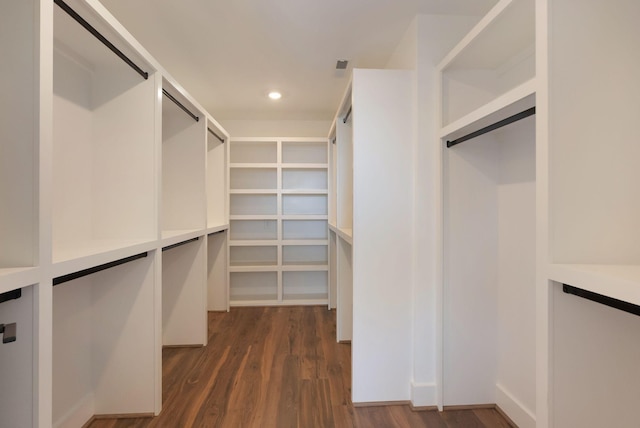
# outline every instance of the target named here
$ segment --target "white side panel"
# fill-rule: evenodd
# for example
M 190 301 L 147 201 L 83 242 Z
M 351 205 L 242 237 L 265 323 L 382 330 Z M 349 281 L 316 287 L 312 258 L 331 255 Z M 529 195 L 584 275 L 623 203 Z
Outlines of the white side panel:
M 353 378 L 352 401 L 360 402 L 409 400 L 412 369 L 411 302 L 413 274 L 412 251 L 413 176 L 411 168 L 414 132 L 413 123 L 413 73 L 407 71 L 354 69 L 352 98 L 353 102 L 354 199 L 353 206 L 353 331 L 352 354 Z
M 337 238 L 336 267 L 336 284 L 337 292 L 336 301 L 337 309 L 336 316 L 337 327 L 336 334 L 338 342 L 351 341 L 353 337 L 353 276 L 352 253 L 352 246 L 341 238 Z
M 208 311 L 228 311 L 228 296 L 227 267 L 227 241 L 228 231 L 208 236 L 207 252 L 208 262 Z
M 214 136 L 209 133 L 207 135 L 207 201 L 207 222 L 208 226 L 220 225 L 227 223 L 226 218 L 226 152 L 230 142 L 222 143 Z
M 197 241 L 163 251 L 162 269 L 163 321 L 163 345 L 205 345 L 207 341 L 207 306 L 207 284 L 205 274 L 206 270 L 206 246 L 202 237 Z

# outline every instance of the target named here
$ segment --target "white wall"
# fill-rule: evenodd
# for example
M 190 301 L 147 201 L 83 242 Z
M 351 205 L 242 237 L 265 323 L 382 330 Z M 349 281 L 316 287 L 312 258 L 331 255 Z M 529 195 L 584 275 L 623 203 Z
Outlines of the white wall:
M 413 372 L 411 390 L 411 399 L 414 406 L 433 406 L 437 404 L 437 371 L 439 349 L 437 329 L 440 329 L 436 293 L 441 268 L 437 263 L 439 250 L 438 239 L 440 225 L 439 196 L 440 147 L 436 135 L 437 130 L 438 104 L 436 73 L 435 67 L 444 56 L 463 36 L 478 21 L 479 17 L 465 16 L 419 15 L 412 22 L 388 63 L 387 68 L 416 70 L 414 100 L 416 106 L 414 123 L 416 136 L 413 149 L 414 217 L 413 235 L 414 283 L 412 299 L 413 325 Z
M 327 135 L 332 121 L 290 120 L 221 120 L 220 123 L 232 137 L 323 137 Z

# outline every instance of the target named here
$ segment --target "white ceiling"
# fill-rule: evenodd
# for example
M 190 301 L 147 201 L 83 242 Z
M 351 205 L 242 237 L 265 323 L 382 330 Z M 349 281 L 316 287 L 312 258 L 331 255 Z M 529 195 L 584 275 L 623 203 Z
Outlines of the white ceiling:
M 384 66 L 415 15 L 419 13 L 442 14 L 483 15 L 497 0 L 100 0 L 110 11 L 179 82 L 217 119 L 270 119 L 331 120 L 348 81 L 348 72 L 334 70 L 337 59 L 349 59 L 349 67 L 374 68 Z M 280 90 L 284 97 L 278 102 L 269 101 L 265 94 L 272 89 Z

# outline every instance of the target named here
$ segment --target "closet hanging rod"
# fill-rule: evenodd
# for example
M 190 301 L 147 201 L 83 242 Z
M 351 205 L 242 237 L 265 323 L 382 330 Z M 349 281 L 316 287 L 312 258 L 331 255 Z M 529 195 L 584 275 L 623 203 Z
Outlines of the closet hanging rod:
M 199 122 L 199 117 L 194 114 L 188 109 L 179 101 L 174 97 L 165 89 L 163 89 L 163 94 L 173 102 L 192 118 L 197 122 Z
M 352 112 L 352 106 L 350 106 L 344 118 L 343 119 L 343 123 L 346 123 L 348 120 Z
M 331 143 L 333 144 L 336 144 L 337 138 L 338 137 L 335 137 L 331 139 Z
M 54 3 L 57 5 L 71 17 L 108 48 L 147 81 L 149 74 L 143 70 L 107 39 L 62 0 L 54 0 Z
M 180 246 L 193 242 L 198 241 L 200 237 L 196 237 L 191 239 L 174 244 L 164 247 L 162 249 L 163 252 Z
M 225 140 L 212 130 L 210 129 L 212 128 L 207 128 L 209 132 L 213 135 L 222 143 L 226 142 L 225 141 Z
M 629 313 L 640 316 L 640 306 L 627 302 L 610 297 L 572 286 L 567 284 L 563 284 L 563 292 L 565 293 L 574 295 L 598 303 Z
M 3 293 L 0 294 L 0 303 L 2 303 L 11 300 L 17 299 L 21 297 L 22 295 L 22 291 L 21 289 L 18 289 L 14 290 Z
M 17 338 L 17 328 L 16 323 L 11 323 L 9 324 L 0 324 L 0 332 L 3 336 L 2 342 L 5 344 L 8 343 L 15 342 Z
M 95 273 L 130 262 L 142 258 L 147 257 L 148 253 L 144 252 L 139 254 L 128 257 L 104 264 L 83 270 L 69 274 L 54 278 L 53 281 L 53 286 L 56 286 L 66 282 L 86 276 Z
M 208 236 L 216 235 L 222 233 L 223 233 L 227 230 L 220 230 L 218 231 L 209 233 Z
M 528 109 L 504 119 L 466 135 L 458 138 L 452 141 L 447 141 L 446 144 L 448 148 L 458 144 L 477 137 L 484 134 L 500 128 L 535 114 L 535 106 Z

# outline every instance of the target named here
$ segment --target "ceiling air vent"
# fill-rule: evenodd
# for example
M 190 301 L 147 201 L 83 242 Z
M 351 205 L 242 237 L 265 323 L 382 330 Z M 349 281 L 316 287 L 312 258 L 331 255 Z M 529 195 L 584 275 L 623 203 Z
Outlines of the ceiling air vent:
M 342 70 L 346 69 L 348 64 L 348 60 L 338 60 L 336 64 L 336 69 L 341 70 Z

